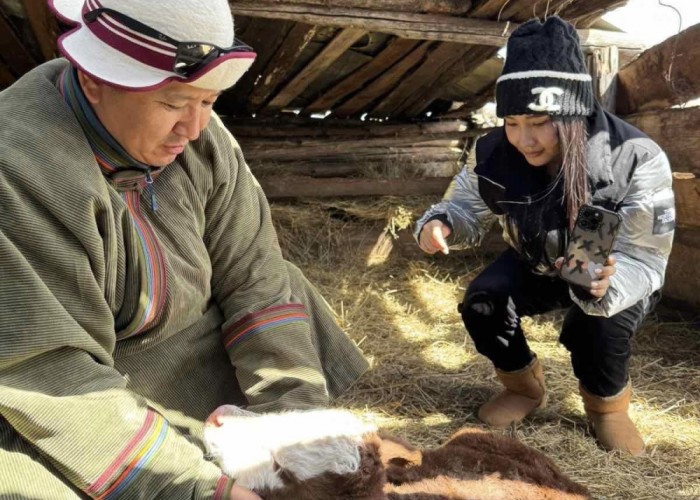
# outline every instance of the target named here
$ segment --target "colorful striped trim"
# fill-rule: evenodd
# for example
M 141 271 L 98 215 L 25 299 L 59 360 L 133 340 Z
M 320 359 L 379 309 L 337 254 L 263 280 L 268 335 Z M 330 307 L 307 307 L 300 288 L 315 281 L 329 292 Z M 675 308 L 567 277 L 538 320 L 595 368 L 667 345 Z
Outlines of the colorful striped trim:
M 141 246 L 139 250 L 139 266 L 142 270 L 141 279 L 142 300 L 139 301 L 139 306 L 130 323 L 116 335 L 120 340 L 136 335 L 145 331 L 157 320 L 165 304 L 167 284 L 165 258 L 156 236 L 153 230 L 141 213 L 140 204 L 141 194 L 135 190 L 121 193 L 131 215 Z
M 140 285 L 141 295 L 137 310 L 126 326 L 116 333 L 119 340 L 143 333 L 157 321 L 164 306 L 166 294 L 166 264 L 164 255 L 155 233 L 140 210 L 141 188 L 121 192 L 129 211 L 136 232 L 141 244 L 138 250 L 141 281 Z M 58 81 L 58 88 L 79 122 L 94 153 L 97 162 L 103 174 L 111 179 L 115 173 L 127 169 L 135 171 L 141 177 L 139 181 L 142 186 L 146 184 L 146 172 L 150 172 L 151 177 L 155 178 L 164 169 L 151 167 L 132 159 L 104 127 L 90 105 L 80 87 L 75 69 L 69 68 L 63 72 Z
M 274 306 L 259 312 L 248 314 L 232 325 L 223 332 L 225 349 L 229 350 L 250 336 L 275 327 L 292 323 L 308 321 L 308 315 L 306 314 L 304 305 L 300 304 L 288 304 L 286 305 Z
M 144 423 L 140 430 L 125 447 L 113 462 L 105 471 L 85 492 L 93 497 L 100 499 L 109 499 L 116 498 L 137 478 L 160 449 L 168 434 L 169 424 L 162 416 L 149 409 Z
M 230 497 L 230 491 L 234 483 L 233 479 L 223 474 L 219 479 L 217 483 L 215 491 L 212 498 L 214 500 L 228 500 Z

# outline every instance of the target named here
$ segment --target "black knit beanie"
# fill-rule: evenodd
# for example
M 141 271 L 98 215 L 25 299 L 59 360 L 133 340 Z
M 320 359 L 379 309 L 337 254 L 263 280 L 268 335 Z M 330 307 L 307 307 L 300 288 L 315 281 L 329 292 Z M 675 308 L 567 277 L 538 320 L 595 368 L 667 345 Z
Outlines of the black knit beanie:
M 543 24 L 537 19 L 530 20 L 517 28 L 509 37 L 505 65 L 496 87 L 497 116 L 504 117 L 509 115 L 540 114 L 567 116 L 589 116 L 593 110 L 593 95 L 591 78 L 586 69 L 577 32 L 572 25 L 556 16 L 551 16 Z

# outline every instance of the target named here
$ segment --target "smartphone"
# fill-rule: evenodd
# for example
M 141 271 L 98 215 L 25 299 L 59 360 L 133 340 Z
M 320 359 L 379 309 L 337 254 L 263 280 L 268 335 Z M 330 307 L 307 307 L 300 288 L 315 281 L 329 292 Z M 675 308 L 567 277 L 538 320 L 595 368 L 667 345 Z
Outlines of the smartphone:
M 576 222 L 569 239 L 565 260 L 559 272 L 561 278 L 571 283 L 590 289 L 591 283 L 597 279 L 596 270 L 604 266 L 620 227 L 622 219 L 618 213 L 599 207 L 584 204 L 579 211 Z

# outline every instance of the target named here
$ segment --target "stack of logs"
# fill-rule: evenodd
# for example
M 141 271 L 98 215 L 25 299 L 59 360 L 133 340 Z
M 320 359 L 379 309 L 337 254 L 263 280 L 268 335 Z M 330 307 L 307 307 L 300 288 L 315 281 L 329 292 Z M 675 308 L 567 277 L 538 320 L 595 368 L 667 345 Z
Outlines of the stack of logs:
M 457 120 L 427 123 L 403 124 L 387 124 L 357 121 L 327 121 L 310 119 L 270 120 L 253 119 L 249 120 L 232 119 L 225 122 L 241 145 L 248 164 L 259 179 L 267 196 L 273 198 L 340 196 L 419 195 L 440 194 L 444 191 L 453 175 L 458 171 L 466 150 L 476 136 L 484 133 L 484 129 L 469 129 L 466 122 Z

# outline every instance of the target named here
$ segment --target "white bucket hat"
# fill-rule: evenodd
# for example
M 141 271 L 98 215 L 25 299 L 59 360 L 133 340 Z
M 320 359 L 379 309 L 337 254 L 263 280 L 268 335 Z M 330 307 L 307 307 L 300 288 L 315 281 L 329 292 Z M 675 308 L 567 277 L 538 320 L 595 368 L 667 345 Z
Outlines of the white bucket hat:
M 58 38 L 59 51 L 77 67 L 96 79 L 117 87 L 133 90 L 152 90 L 173 81 L 179 81 L 204 89 L 223 90 L 233 85 L 251 67 L 256 55 L 251 48 L 235 40 L 233 20 L 227 0 L 121 0 L 49 0 L 49 6 L 61 20 L 76 27 Z

